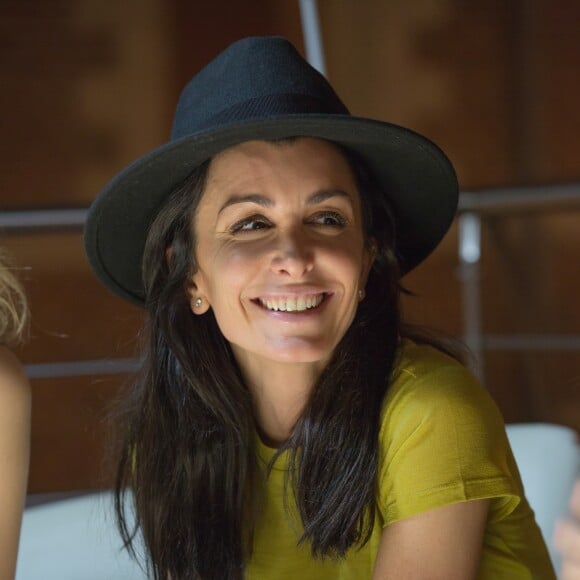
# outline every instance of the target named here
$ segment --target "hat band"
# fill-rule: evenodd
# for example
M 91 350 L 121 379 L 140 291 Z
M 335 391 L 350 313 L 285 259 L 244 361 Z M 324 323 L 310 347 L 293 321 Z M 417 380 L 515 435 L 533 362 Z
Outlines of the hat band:
M 274 117 L 289 115 L 327 114 L 332 115 L 350 115 L 348 109 L 337 99 L 323 101 L 310 95 L 292 94 L 273 94 L 252 98 L 237 104 L 205 119 L 203 128 L 198 124 L 194 127 L 184 122 L 173 130 L 172 139 L 176 139 L 202 131 L 208 128 L 214 128 L 225 125 L 242 123 L 250 121 L 262 120 Z M 186 120 L 190 116 L 184 116 Z

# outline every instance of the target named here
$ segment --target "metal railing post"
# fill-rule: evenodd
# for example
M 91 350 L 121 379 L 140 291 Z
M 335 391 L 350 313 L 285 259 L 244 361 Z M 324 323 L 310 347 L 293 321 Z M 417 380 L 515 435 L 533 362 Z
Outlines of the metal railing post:
M 481 218 L 476 212 L 466 212 L 458 216 L 458 223 L 459 241 L 458 245 L 459 261 L 459 275 L 461 282 L 463 329 L 463 335 L 464 341 L 474 357 L 474 362 L 471 369 L 482 383 L 484 378 L 484 351 L 481 307 L 480 284 L 481 234 Z

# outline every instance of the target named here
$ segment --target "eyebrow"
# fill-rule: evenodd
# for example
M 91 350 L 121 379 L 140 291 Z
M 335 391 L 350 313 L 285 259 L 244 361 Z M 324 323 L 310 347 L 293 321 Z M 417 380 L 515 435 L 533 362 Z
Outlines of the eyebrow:
M 247 195 L 233 195 L 228 198 L 218 211 L 218 215 L 225 209 L 230 206 L 237 204 L 244 203 L 251 203 L 259 205 L 263 207 L 271 207 L 275 204 L 270 199 L 264 196 L 257 194 L 249 194 Z
M 309 205 L 313 205 L 324 202 L 328 199 L 335 197 L 341 197 L 346 199 L 353 203 L 352 195 L 347 192 L 343 190 L 337 189 L 322 189 L 309 196 L 307 202 Z
M 220 208 L 218 212 L 218 215 L 226 208 L 233 205 L 243 203 L 251 203 L 269 208 L 274 206 L 275 204 L 271 199 L 259 194 L 250 194 L 246 195 L 231 195 Z M 334 197 L 342 197 L 348 199 L 352 204 L 353 201 L 352 195 L 345 191 L 338 189 L 321 189 L 308 197 L 307 201 L 307 205 L 316 205 Z

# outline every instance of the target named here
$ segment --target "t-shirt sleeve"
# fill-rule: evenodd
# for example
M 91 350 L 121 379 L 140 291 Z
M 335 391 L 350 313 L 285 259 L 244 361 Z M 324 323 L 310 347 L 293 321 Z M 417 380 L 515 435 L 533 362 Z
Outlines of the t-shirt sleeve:
M 398 370 L 385 402 L 380 435 L 380 448 L 378 506 L 385 526 L 396 521 L 428 510 L 457 502 L 493 497 L 490 512 L 493 519 L 502 519 L 514 510 L 522 495 L 521 484 L 509 445 L 502 416 L 488 393 L 462 365 L 429 347 L 415 347 L 415 354 L 423 352 L 426 356 L 402 365 Z

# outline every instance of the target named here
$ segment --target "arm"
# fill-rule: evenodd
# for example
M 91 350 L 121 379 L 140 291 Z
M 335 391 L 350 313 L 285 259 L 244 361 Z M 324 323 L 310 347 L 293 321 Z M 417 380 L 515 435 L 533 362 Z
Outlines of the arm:
M 373 580 L 403 579 L 408 580 L 467 580 L 476 578 L 489 505 L 489 500 L 475 500 L 442 506 L 396 522 L 384 528 L 379 548 L 373 576 Z
M 30 409 L 31 403 L 30 387 L 22 368 L 16 357 L 4 347 L 0 345 L 0 580 L 8 580 L 14 578 L 21 521 L 26 492 L 29 458 Z
M 570 501 L 570 512 L 572 520 L 558 522 L 555 529 L 553 541 L 556 549 L 560 554 L 562 558 L 560 573 L 562 580 L 580 580 L 580 478 L 576 483 Z
M 484 550 L 483 535 L 492 518 L 505 518 L 517 507 L 519 488 L 510 471 L 510 454 L 502 417 L 490 396 L 462 366 L 427 347 L 410 349 L 388 391 L 379 439 L 381 443 L 378 482 L 378 507 L 384 527 L 377 555 L 374 580 L 394 579 L 423 580 L 465 580 L 476 577 L 492 556 L 493 550 Z

